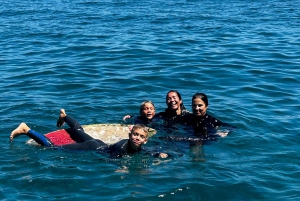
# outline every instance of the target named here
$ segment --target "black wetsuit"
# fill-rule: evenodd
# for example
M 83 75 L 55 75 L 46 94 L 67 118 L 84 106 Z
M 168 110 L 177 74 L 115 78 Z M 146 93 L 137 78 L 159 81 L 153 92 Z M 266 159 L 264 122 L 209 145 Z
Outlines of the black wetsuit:
M 105 152 L 110 154 L 111 156 L 116 157 L 122 157 L 123 155 L 132 154 L 141 151 L 141 149 L 137 150 L 133 150 L 129 144 L 129 140 L 127 139 L 122 140 L 112 145 L 109 145 L 100 140 L 96 139 L 95 139 L 86 133 L 82 127 L 78 122 L 68 115 L 64 119 L 65 122 L 70 126 L 72 134 L 76 136 L 76 138 L 81 142 L 77 143 L 69 144 L 60 146 L 56 146 L 45 136 L 35 131 L 31 130 L 27 133 L 28 136 L 33 139 L 40 144 L 44 146 L 61 148 L 65 149 L 74 150 L 96 150 Z
M 219 127 L 224 127 L 230 131 L 234 130 L 236 127 L 229 124 L 225 123 L 210 115 L 206 113 L 204 116 L 198 117 L 197 117 L 192 114 L 188 114 L 184 116 L 182 116 L 179 120 L 178 118 L 178 122 L 192 127 L 194 130 L 194 134 L 206 137 L 209 135 L 214 135 Z
M 190 114 L 190 112 L 188 110 L 184 109 L 182 109 L 180 114 L 179 115 L 176 113 L 177 112 L 168 108 L 163 112 L 161 112 L 157 114 L 158 117 L 164 119 L 165 123 L 175 123 L 179 120 L 178 119 L 186 115 Z
M 129 121 L 125 121 L 130 124 L 130 123 L 133 124 L 141 124 L 146 126 L 150 128 L 156 129 L 160 127 L 163 123 L 164 122 L 163 119 L 156 115 L 153 115 L 155 116 L 151 119 L 148 119 L 142 116 L 135 116 L 131 115 L 131 117 Z

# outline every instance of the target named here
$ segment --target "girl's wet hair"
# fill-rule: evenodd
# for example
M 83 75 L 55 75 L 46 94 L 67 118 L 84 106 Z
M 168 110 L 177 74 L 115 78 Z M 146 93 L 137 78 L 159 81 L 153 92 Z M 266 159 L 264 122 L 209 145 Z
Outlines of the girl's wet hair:
M 184 105 L 182 100 L 181 95 L 177 90 L 171 90 L 167 93 L 166 98 L 166 103 L 168 99 L 168 94 L 172 92 L 176 93 L 179 98 L 180 101 L 181 99 L 182 103 L 180 105 L 180 109 L 182 110 L 186 110 L 185 106 Z
M 201 99 L 205 104 L 207 107 L 208 105 L 208 98 L 206 94 L 202 93 L 197 93 L 193 95 L 192 100 L 192 101 L 197 98 Z
M 149 103 L 154 107 L 155 110 L 155 106 L 153 102 L 149 100 L 145 100 L 147 101 L 142 102 L 140 106 L 140 111 L 142 111 L 145 105 Z

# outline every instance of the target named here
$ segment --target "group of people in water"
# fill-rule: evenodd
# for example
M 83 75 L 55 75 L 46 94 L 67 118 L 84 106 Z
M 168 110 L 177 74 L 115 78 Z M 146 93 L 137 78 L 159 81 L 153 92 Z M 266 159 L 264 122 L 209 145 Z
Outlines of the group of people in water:
M 148 140 L 148 127 L 155 128 L 157 125 L 169 127 L 173 125 L 180 124 L 192 128 L 194 132 L 195 139 L 200 139 L 202 142 L 208 139 L 210 135 L 215 135 L 217 134 L 223 137 L 229 133 L 227 132 L 218 132 L 218 129 L 223 126 L 227 127 L 229 131 L 234 129 L 235 127 L 225 123 L 208 114 L 207 115 L 208 99 L 205 93 L 196 93 L 192 98 L 192 112 L 186 110 L 179 92 L 175 90 L 170 90 L 166 96 L 166 103 L 167 107 L 164 112 L 156 113 L 154 104 L 150 101 L 144 101 L 140 106 L 140 116 L 135 117 L 130 115 L 124 116 L 123 120 L 127 121 L 131 118 L 134 124 L 130 129 L 129 139 L 125 139 L 111 145 L 105 143 L 99 139 L 95 139 L 85 132 L 81 125 L 69 115 L 67 115 L 64 109 L 61 109 L 57 123 L 57 127 L 61 127 L 64 123 L 68 124 L 73 134 L 76 135 L 76 143 L 57 146 L 52 143 L 47 137 L 29 128 L 25 123 L 21 123 L 16 129 L 12 131 L 10 138 L 11 142 L 15 137 L 24 134 L 33 139 L 39 144 L 43 146 L 60 148 L 72 150 L 94 150 L 104 152 L 110 154 L 110 156 L 118 158 L 132 153 L 140 152 L 142 147 Z M 155 156 L 162 158 L 168 158 L 168 153 L 155 153 Z M 163 121 L 163 125 L 156 123 Z

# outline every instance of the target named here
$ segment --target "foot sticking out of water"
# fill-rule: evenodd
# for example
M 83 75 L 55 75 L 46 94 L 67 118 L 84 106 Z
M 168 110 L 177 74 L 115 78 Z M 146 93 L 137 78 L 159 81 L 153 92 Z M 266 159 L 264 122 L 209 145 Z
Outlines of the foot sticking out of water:
M 59 119 L 58 117 L 57 123 L 57 127 L 62 127 L 64 124 L 64 118 L 66 117 L 66 113 L 64 109 L 61 109 L 60 112 Z
M 13 139 L 19 136 L 19 135 L 27 133 L 30 129 L 24 122 L 22 123 L 14 130 L 12 132 L 10 136 L 10 141 L 13 141 Z

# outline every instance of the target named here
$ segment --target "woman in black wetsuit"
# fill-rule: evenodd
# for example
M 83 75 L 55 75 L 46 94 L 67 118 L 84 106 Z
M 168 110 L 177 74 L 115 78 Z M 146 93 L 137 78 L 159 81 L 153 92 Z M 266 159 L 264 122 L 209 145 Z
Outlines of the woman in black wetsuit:
M 77 143 L 64 145 L 60 146 L 54 146 L 52 142 L 43 135 L 35 131 L 30 129 L 25 123 L 22 123 L 11 133 L 10 138 L 11 141 L 16 137 L 22 134 L 25 134 L 34 140 L 41 145 L 49 147 L 55 147 L 72 150 L 95 150 L 102 151 L 108 153 L 113 157 L 118 158 L 128 154 L 132 154 L 141 151 L 141 146 L 148 141 L 148 128 L 143 125 L 137 125 L 133 126 L 129 135 L 129 139 L 125 139 L 118 142 L 116 144 L 110 145 L 105 144 L 103 141 L 92 138 L 89 134 L 85 133 L 82 127 L 78 122 L 68 115 L 67 116 L 63 108 L 60 112 L 60 116 L 57 125 L 61 127 L 65 121 L 68 124 L 72 130 L 72 132 L 81 142 Z M 159 153 L 159 157 L 164 158 L 168 156 L 163 153 Z
M 166 97 L 166 101 L 167 109 L 163 112 L 158 113 L 157 116 L 164 119 L 167 123 L 171 123 L 176 122 L 179 118 L 188 114 L 190 114 L 190 112 L 186 110 L 182 100 L 181 95 L 178 91 L 174 90 L 170 90 L 167 94 Z
M 208 99 L 206 94 L 202 93 L 196 93 L 192 98 L 192 106 L 193 114 L 188 114 L 180 118 L 179 121 L 181 123 L 192 126 L 196 135 L 199 135 L 205 138 L 207 138 L 209 134 L 213 134 L 213 135 L 217 134 L 223 137 L 227 135 L 229 133 L 227 132 L 221 132 L 217 133 L 217 129 L 222 126 L 222 127 L 226 127 L 229 131 L 233 130 L 235 127 L 226 123 L 223 122 L 210 115 L 206 113 L 209 104 L 208 103 Z

